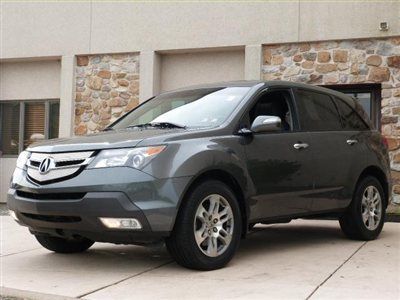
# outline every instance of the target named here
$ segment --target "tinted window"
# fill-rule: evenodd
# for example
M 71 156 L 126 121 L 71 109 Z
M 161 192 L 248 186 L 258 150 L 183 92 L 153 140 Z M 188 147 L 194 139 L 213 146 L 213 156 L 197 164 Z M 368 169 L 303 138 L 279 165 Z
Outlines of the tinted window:
M 259 116 L 276 116 L 281 119 L 282 131 L 289 131 L 293 130 L 293 123 L 291 111 L 290 109 L 291 97 L 288 91 L 271 91 L 261 96 L 257 102 L 252 108 L 249 113 L 250 125 Z
M 355 85 L 351 84 L 339 85 L 329 85 L 324 87 L 339 91 L 351 97 L 346 98 L 339 97 L 353 109 L 354 109 L 366 124 L 367 128 L 373 128 L 371 125 L 375 126 L 375 128 L 380 128 L 381 114 L 381 84 L 366 84 L 359 84 Z M 357 101 L 350 101 L 347 99 L 351 98 L 355 99 Z
M 299 112 L 299 117 L 301 129 L 307 131 L 333 131 L 342 129 L 340 118 L 337 109 L 330 96 L 324 94 L 303 90 L 297 90 L 297 104 Z
M 339 109 L 341 115 L 343 119 L 343 123 L 345 127 L 345 130 L 364 130 L 368 129 L 368 128 L 365 123 L 362 119 L 357 112 L 341 99 L 335 97 L 335 101 Z

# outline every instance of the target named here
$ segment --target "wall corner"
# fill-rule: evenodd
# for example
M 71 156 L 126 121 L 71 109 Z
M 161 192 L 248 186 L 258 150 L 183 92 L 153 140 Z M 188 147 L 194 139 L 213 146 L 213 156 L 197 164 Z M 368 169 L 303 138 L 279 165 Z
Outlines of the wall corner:
M 161 56 L 154 51 L 140 51 L 140 75 L 139 101 L 142 102 L 159 93 L 160 91 L 160 86 Z
M 75 73 L 76 57 L 72 55 L 70 56 L 62 56 L 61 59 L 60 94 L 60 110 L 59 133 L 59 137 L 68 137 L 73 135 L 74 117 L 75 88 Z
M 245 48 L 245 80 L 260 80 L 261 78 L 262 55 L 262 45 L 258 44 L 259 45 L 246 45 Z

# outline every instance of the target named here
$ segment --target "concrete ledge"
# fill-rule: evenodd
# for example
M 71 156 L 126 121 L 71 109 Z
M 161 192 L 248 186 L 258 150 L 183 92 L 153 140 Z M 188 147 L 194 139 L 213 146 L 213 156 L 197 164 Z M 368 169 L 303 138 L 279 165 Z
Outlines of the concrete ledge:
M 35 292 L 16 289 L 4 287 L 0 287 L 0 295 L 1 299 L 9 297 L 12 298 L 24 299 L 29 300 L 65 300 L 76 299 L 74 298 L 50 294 L 41 293 Z

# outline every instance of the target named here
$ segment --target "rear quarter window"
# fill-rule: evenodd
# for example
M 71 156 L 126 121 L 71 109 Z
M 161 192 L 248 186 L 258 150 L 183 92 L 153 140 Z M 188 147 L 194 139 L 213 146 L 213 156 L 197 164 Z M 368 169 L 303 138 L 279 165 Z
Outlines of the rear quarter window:
M 343 129 L 338 111 L 331 97 L 325 94 L 306 90 L 299 89 L 296 93 L 296 99 L 299 115 L 301 130 L 306 131 L 338 131 Z
M 369 129 L 367 124 L 366 123 L 362 118 L 358 112 L 347 103 L 343 100 L 337 97 L 334 97 L 335 102 L 338 107 L 340 114 L 342 118 L 342 122 L 344 126 L 344 130 L 353 131 L 358 131 L 367 130 Z M 357 106 L 357 103 L 354 103 L 355 107 Z

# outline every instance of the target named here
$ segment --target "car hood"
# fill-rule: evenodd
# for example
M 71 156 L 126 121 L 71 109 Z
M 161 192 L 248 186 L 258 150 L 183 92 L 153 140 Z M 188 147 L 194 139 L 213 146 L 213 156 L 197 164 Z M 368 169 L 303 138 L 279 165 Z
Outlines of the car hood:
M 27 149 L 28 151 L 37 152 L 53 153 L 58 152 L 83 151 L 106 149 L 115 148 L 134 147 L 144 139 L 163 135 L 167 135 L 171 133 L 185 131 L 182 129 L 166 129 L 148 128 L 146 129 L 126 129 L 122 130 L 101 132 L 84 136 L 78 136 L 67 138 L 61 138 L 49 140 L 42 142 L 33 144 Z

